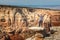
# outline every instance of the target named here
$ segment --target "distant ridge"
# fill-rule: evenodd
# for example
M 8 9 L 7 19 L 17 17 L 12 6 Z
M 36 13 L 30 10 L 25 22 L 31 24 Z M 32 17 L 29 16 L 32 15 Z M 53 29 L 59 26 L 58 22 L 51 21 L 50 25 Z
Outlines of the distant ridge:
M 0 5 L 0 7 L 7 7 L 18 8 L 30 8 L 37 9 L 41 9 L 50 10 L 55 10 L 56 12 L 56 10 L 60 11 L 60 9 L 48 8 L 44 8 L 40 7 L 40 8 L 39 7 L 35 8 L 37 7 L 33 7 L 29 6 L 31 7 L 27 6 L 22 6 L 10 5 Z M 46 5 L 45 4 L 45 6 L 46 6 Z
M 20 8 L 20 7 L 23 8 L 29 8 L 27 7 L 20 6 L 10 5 L 0 5 L 0 7 L 9 7 Z

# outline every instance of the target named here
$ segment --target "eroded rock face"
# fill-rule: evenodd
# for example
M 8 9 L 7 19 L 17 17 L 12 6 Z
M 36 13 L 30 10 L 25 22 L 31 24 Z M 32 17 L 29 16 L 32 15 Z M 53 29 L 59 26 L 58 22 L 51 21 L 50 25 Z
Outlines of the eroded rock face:
M 40 13 L 41 14 L 45 15 L 44 14 L 57 15 L 60 13 L 60 11 L 49 10 L 41 9 L 28 8 L 17 8 L 13 7 L 15 8 L 11 7 L 0 7 L 0 25 L 2 25 L 4 27 L 14 27 L 11 29 L 16 29 L 22 27 L 27 27 L 31 26 L 29 27 L 33 26 L 37 26 L 38 24 L 39 18 Z
M 0 5 L 0 25 L 2 32 L 11 32 L 15 30 L 17 32 L 20 30 L 25 30 L 27 29 L 22 27 L 30 27 L 34 26 L 37 27 L 39 23 L 40 14 L 44 15 L 45 14 L 51 15 L 52 19 L 52 21 L 56 20 L 55 21 L 58 20 L 60 20 L 59 17 L 60 19 L 60 12 L 60 11 L 55 10 L 57 11 L 53 10 L 48 10 L 44 9 L 30 8 L 23 8 L 9 7 L 1 7 Z M 54 17 L 57 15 L 59 15 L 59 16 L 56 17 L 56 19 Z M 58 21 L 58 22 L 59 22 L 60 21 Z

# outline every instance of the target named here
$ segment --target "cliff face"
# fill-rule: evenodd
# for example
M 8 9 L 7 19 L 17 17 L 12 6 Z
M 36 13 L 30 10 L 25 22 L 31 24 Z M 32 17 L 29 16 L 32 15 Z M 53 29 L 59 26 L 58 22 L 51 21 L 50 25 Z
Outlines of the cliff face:
M 52 22 L 60 22 L 60 11 L 55 10 L 51 10 L 41 9 L 27 8 L 19 8 L 13 7 L 15 8 L 11 7 L 0 7 L 0 27 L 3 27 L 3 29 L 9 29 L 10 28 L 14 29 L 18 29 L 22 27 L 29 27 L 34 26 L 38 26 L 38 25 L 40 14 L 44 14 L 42 15 L 47 14 L 51 15 L 52 19 L 51 17 Z M 10 29 L 10 30 L 11 30 L 12 29 Z

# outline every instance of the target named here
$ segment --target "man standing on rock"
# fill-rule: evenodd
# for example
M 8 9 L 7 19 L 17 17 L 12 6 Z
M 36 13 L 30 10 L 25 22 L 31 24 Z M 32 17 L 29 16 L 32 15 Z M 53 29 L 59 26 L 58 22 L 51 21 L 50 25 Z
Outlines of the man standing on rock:
M 44 17 L 41 13 L 39 21 L 39 27 L 42 26 L 43 21 L 43 17 Z

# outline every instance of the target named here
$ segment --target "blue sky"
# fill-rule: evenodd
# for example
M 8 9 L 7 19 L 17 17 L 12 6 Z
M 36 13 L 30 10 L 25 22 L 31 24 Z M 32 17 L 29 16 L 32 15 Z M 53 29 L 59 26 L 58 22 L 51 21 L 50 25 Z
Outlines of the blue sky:
M 0 4 L 3 5 L 15 5 L 19 6 L 26 5 L 60 5 L 60 0 L 0 0 Z

